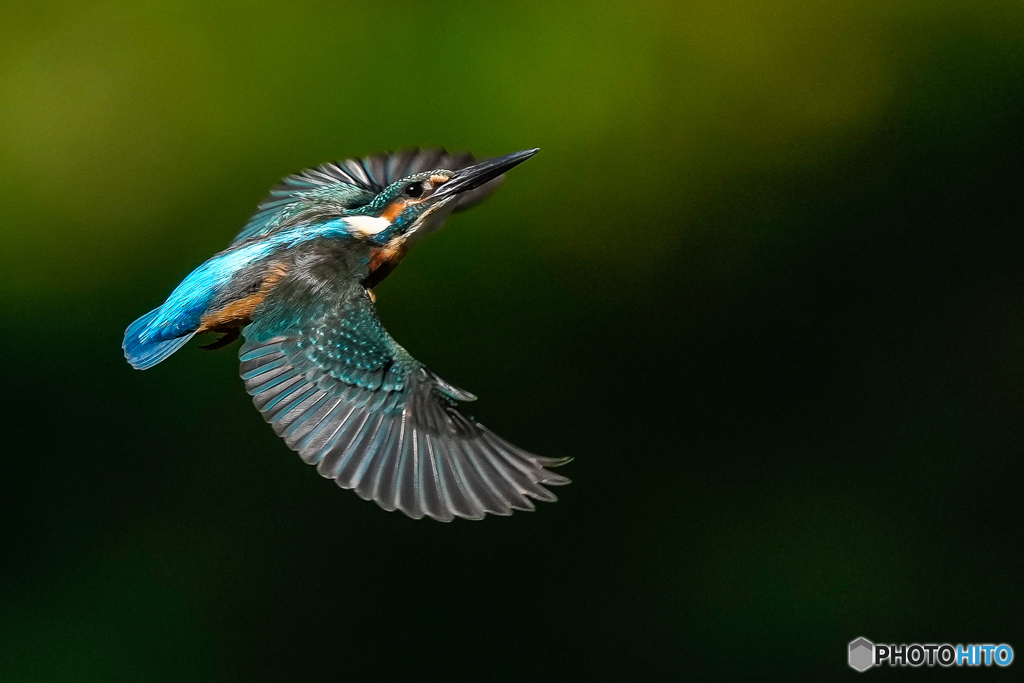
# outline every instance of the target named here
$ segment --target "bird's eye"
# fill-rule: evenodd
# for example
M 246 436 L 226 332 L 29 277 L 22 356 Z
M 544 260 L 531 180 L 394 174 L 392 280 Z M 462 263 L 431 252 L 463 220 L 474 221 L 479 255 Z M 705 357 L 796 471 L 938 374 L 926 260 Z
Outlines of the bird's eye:
M 407 196 L 411 197 L 416 198 L 420 197 L 423 193 L 423 183 L 419 182 L 414 182 L 406 186 L 404 191 Z

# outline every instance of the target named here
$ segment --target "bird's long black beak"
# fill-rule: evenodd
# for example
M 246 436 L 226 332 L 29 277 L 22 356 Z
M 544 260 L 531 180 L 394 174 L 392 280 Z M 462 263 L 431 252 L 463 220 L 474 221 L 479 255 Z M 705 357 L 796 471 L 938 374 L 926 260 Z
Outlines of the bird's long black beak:
M 512 168 L 533 156 L 538 152 L 540 148 L 534 148 L 513 153 L 479 163 L 456 171 L 449 181 L 443 184 L 439 190 L 434 194 L 434 198 L 456 194 L 477 188 L 503 174 Z

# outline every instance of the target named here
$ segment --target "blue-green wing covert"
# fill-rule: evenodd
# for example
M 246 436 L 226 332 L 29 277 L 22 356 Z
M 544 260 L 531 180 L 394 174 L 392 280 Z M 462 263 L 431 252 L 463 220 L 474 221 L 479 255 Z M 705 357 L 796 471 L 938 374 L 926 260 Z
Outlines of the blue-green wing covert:
M 242 231 L 235 237 L 232 244 L 252 238 L 262 237 L 285 227 L 365 205 L 390 184 L 410 175 L 426 171 L 441 169 L 455 171 L 471 165 L 477 161 L 469 152 L 450 154 L 444 148 L 426 149 L 412 149 L 396 152 L 386 152 L 365 157 L 324 164 L 286 177 L 277 185 L 261 203 Z M 502 181 L 501 177 L 459 196 L 452 210 L 458 211 L 471 207 L 493 192 Z
M 354 286 L 326 306 L 275 315 L 272 322 L 262 324 L 259 319 L 243 331 L 246 341 L 240 352 L 242 378 L 262 415 L 307 464 L 315 465 L 320 474 L 391 511 L 397 509 L 416 519 L 425 515 L 445 522 L 457 517 L 480 519 L 487 513 L 507 515 L 514 509 L 533 510 L 531 498 L 551 502 L 556 497 L 543 486 L 569 483 L 567 478 L 544 469 L 568 461 L 538 457 L 511 445 L 463 413 L 458 403 L 476 398 L 444 381 L 406 353 L 382 328 L 366 291 Z

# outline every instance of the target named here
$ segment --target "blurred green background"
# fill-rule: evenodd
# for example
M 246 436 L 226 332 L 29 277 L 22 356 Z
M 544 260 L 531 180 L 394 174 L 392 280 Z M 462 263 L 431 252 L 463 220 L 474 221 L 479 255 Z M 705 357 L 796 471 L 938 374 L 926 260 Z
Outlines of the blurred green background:
M 0 12 L 0 337 L 5 348 L 3 561 L 0 565 L 0 679 L 7 681 L 395 680 L 672 679 L 760 674 L 823 679 L 847 674 L 846 643 L 861 635 L 877 642 L 1007 642 L 1021 650 L 1021 449 L 1024 444 L 1024 7 L 1020 3 L 907 1 L 451 2 L 80 2 L 7 4 Z M 378 292 L 380 314 L 393 336 L 443 377 L 481 396 L 475 415 L 510 441 L 547 456 L 575 455 L 559 504 L 482 523 L 413 521 L 342 492 L 299 461 L 260 419 L 238 380 L 235 349 L 206 354 L 191 346 L 150 372 L 131 371 L 119 351 L 125 325 L 160 302 L 186 273 L 229 241 L 273 182 L 302 167 L 383 149 L 429 144 L 491 156 L 538 145 L 543 152 L 513 173 L 499 194 L 420 245 Z

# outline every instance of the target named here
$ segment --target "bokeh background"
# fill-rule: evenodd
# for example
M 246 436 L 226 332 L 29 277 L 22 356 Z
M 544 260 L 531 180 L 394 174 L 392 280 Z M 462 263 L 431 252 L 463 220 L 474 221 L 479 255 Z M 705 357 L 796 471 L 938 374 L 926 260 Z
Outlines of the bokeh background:
M 327 2 L 84 2 L 6 4 L 0 12 L 0 329 L 4 359 L 0 678 L 6 681 L 520 680 L 649 680 L 767 675 L 821 680 L 847 674 L 846 643 L 861 635 L 877 642 L 1006 642 L 1023 651 L 1020 517 L 1024 402 L 1024 6 L 1017 2 L 851 1 Z M 266 190 L 283 175 L 321 162 L 384 149 L 429 144 L 491 156 L 538 145 L 542 153 L 512 173 L 498 195 L 422 243 L 378 291 L 380 315 L 396 339 L 445 378 L 482 396 L 475 415 L 507 439 L 546 456 L 575 456 L 559 503 L 508 518 L 447 525 L 389 514 L 318 477 L 272 434 L 242 391 L 234 349 L 206 354 L 191 346 L 148 373 L 132 371 L 120 355 L 122 331 L 235 234 Z

